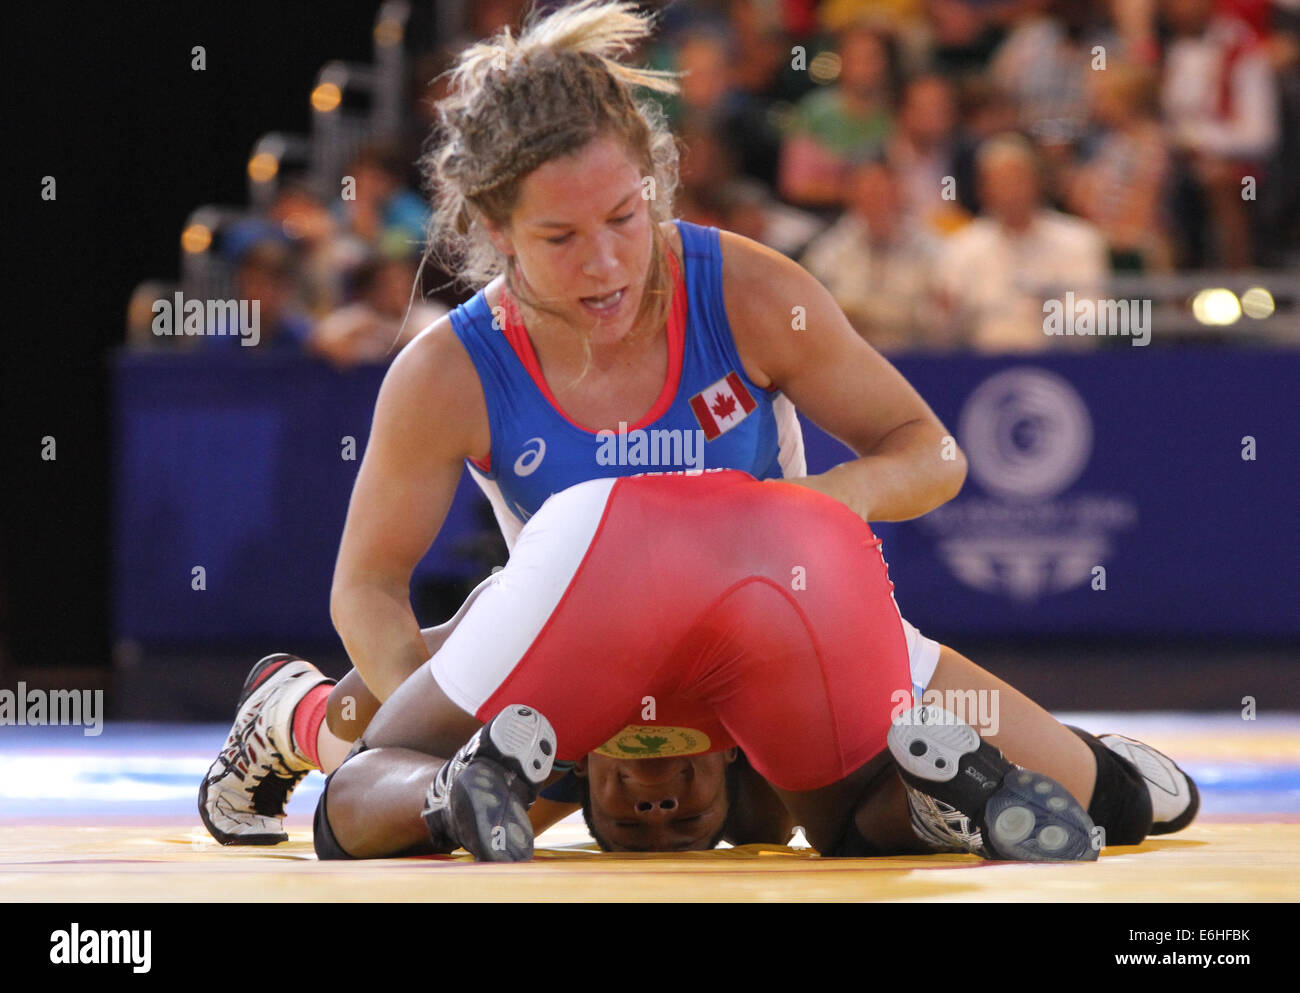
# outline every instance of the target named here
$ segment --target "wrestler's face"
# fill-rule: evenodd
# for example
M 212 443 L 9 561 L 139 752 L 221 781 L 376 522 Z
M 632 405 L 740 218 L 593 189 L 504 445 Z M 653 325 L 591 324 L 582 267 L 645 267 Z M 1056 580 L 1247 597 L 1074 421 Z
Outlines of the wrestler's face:
M 554 328 L 559 323 L 588 335 L 593 348 L 617 343 L 632 331 L 647 279 L 652 248 L 652 221 L 643 191 L 642 170 L 622 143 L 614 138 L 596 138 L 574 154 L 553 159 L 530 173 L 522 183 L 520 197 L 507 228 L 491 230 L 496 247 L 514 257 L 522 291 L 559 312 L 558 319 L 543 314 L 539 319 L 544 326 Z
M 578 774 L 588 777 L 592 826 L 612 851 L 678 851 L 707 849 L 718 838 L 728 815 L 727 766 L 736 759 L 735 749 L 702 755 L 656 759 L 617 760 L 593 753 L 577 769 Z

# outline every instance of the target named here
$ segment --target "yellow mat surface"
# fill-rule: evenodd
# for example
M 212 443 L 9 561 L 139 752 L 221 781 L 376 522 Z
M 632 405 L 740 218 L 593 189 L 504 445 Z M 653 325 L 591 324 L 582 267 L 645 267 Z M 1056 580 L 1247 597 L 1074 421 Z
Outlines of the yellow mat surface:
M 465 857 L 320 863 L 315 859 L 307 831 L 293 831 L 289 843 L 271 848 L 222 848 L 197 829 L 163 825 L 82 827 L 42 825 L 1 827 L 0 898 L 6 901 L 542 901 L 1091 901 L 1292 901 L 1300 895 L 1300 824 L 1263 822 L 1199 823 L 1178 834 L 1150 839 L 1140 846 L 1108 848 L 1098 863 L 1059 865 L 997 864 L 957 855 L 859 860 L 823 860 L 799 849 L 759 846 L 682 855 L 614 855 L 564 846 L 581 844 L 582 828 L 564 824 L 542 836 L 535 862 L 517 865 L 477 865 Z

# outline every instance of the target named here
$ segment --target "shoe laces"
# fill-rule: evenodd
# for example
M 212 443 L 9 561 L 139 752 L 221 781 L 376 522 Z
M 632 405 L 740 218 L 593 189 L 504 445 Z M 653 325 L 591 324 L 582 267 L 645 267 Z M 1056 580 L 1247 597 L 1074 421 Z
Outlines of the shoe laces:
M 255 813 L 267 816 L 282 816 L 288 795 L 310 770 L 294 770 L 289 767 L 282 753 L 272 747 L 267 737 L 263 736 L 264 745 L 259 753 L 259 761 L 251 757 L 249 740 L 256 732 L 259 715 L 252 715 L 234 734 L 217 759 L 222 771 L 209 778 L 218 779 L 228 774 L 250 779 L 255 784 L 250 793 Z M 236 764 L 242 760 L 247 771 L 241 771 Z
M 274 753 L 284 772 L 272 769 L 260 777 L 254 777 L 255 786 L 251 793 L 254 813 L 264 816 L 280 817 L 284 815 L 288 796 L 302 779 L 307 775 L 307 771 L 291 772 L 283 762 L 283 757 Z
M 907 791 L 911 821 L 915 833 L 924 841 L 941 851 L 958 851 L 987 857 L 987 852 L 983 844 L 982 834 L 967 815 L 948 804 L 938 800 L 914 788 L 908 784 Z

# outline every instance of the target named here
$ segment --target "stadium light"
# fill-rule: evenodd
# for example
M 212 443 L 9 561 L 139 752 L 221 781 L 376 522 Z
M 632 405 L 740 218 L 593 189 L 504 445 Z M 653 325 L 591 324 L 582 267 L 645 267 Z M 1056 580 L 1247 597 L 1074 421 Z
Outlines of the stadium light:
M 200 254 L 207 251 L 212 242 L 212 230 L 203 223 L 192 223 L 183 230 L 181 238 L 182 250 L 188 254 Z
M 839 78 L 842 67 L 842 62 L 840 57 L 836 52 L 824 51 L 814 57 L 809 66 L 809 78 L 818 85 L 829 85 Z
M 261 152 L 252 156 L 248 163 L 248 176 L 255 183 L 266 183 L 274 179 L 279 170 L 279 162 L 277 157 L 268 152 Z
M 1257 286 L 1248 289 L 1241 295 L 1241 307 L 1246 316 L 1255 319 L 1262 319 L 1271 316 L 1275 310 L 1275 300 L 1266 288 Z
M 314 88 L 311 94 L 311 106 L 318 112 L 327 113 L 335 111 L 341 103 L 342 95 L 340 87 L 332 82 L 322 82 Z
M 1232 291 L 1224 288 L 1206 288 L 1198 292 L 1193 299 L 1191 309 L 1196 320 L 1202 324 L 1214 326 L 1225 326 L 1233 324 L 1241 317 L 1242 311 L 1241 303 Z

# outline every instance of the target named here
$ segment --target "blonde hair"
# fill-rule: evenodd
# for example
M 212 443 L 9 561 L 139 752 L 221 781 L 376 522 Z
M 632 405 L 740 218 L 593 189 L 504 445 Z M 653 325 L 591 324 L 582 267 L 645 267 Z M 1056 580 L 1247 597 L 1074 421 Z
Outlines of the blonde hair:
M 671 94 L 679 90 L 673 73 L 631 67 L 616 61 L 653 33 L 653 18 L 625 1 L 583 0 L 538 19 L 535 7 L 517 40 L 508 29 L 465 50 L 449 73 L 450 94 L 438 104 L 439 122 L 433 147 L 420 161 L 436 207 L 429 230 L 429 251 L 439 264 L 476 290 L 504 271 L 508 288 L 519 299 L 539 311 L 554 313 L 541 302 L 520 294 L 512 262 L 491 243 L 486 224 L 507 228 L 526 176 L 551 159 L 578 152 L 595 139 L 609 135 L 620 139 L 654 182 L 654 195 L 648 199 L 654 249 L 637 321 L 650 330 L 663 324 L 671 306 L 672 284 L 666 256 L 669 246 L 658 226 L 671 218 L 678 163 L 677 145 L 656 105 L 633 98 L 634 86 Z

